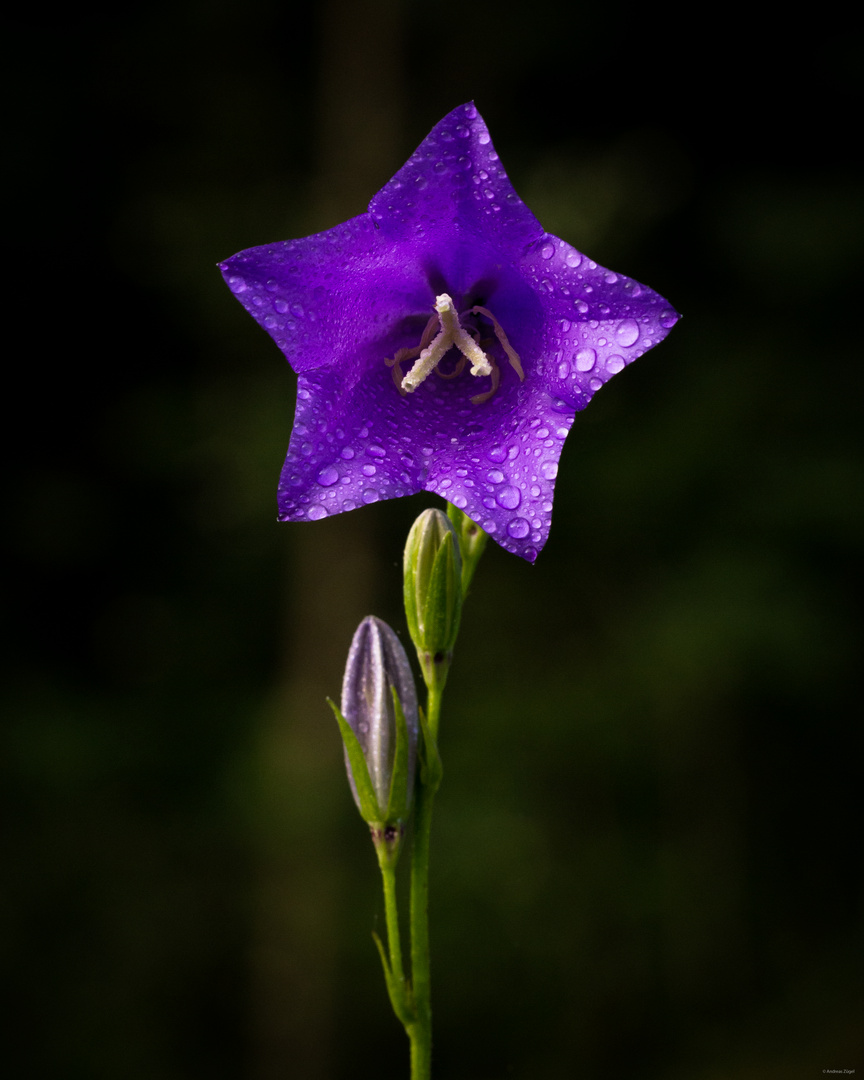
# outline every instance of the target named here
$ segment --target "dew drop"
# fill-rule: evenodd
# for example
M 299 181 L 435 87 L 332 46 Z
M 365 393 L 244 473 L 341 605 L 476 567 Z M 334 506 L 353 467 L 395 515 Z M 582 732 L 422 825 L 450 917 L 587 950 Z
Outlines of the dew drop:
M 341 458 L 345 460 L 349 460 L 353 459 L 355 455 L 355 451 L 350 447 L 344 447 L 340 453 Z
M 457 508 L 462 509 L 466 506 L 467 500 L 464 496 L 460 495 L 456 495 L 450 500 Z
M 615 334 L 618 343 L 623 347 L 630 347 L 638 340 L 639 334 L 639 327 L 635 320 L 631 319 L 627 319 L 619 323 L 616 329 Z
M 362 466 L 362 472 L 365 476 L 370 477 L 375 475 L 377 471 L 376 466 L 371 464 L 366 464 Z
M 497 530 L 497 524 L 494 520 L 488 519 L 482 523 L 482 527 L 485 532 L 489 534 L 494 534 Z
M 659 319 L 660 326 L 665 329 L 669 329 L 676 324 L 678 317 L 676 313 L 670 309 L 667 309 L 662 312 Z
M 606 359 L 606 368 L 610 374 L 616 374 L 624 368 L 625 362 L 621 356 L 613 354 Z
M 580 253 L 574 249 L 571 249 L 567 254 L 565 260 L 568 266 L 572 268 L 578 267 L 582 261 L 582 257 Z
M 236 294 L 241 294 L 246 291 L 247 287 L 246 283 L 241 277 L 232 277 L 228 279 L 229 288 Z
M 503 482 L 505 478 L 504 473 L 497 469 L 492 469 L 487 471 L 487 477 L 492 484 L 499 484 Z
M 548 260 L 552 258 L 554 254 L 554 244 L 548 243 L 543 246 L 541 250 L 541 254 L 544 260 Z
M 569 362 L 565 360 L 560 363 L 558 367 L 558 378 L 564 380 L 570 375 L 570 366 Z
M 366 488 L 362 494 L 363 502 L 368 505 L 377 502 L 380 497 L 380 493 L 376 490 L 372 488 Z
M 553 461 L 546 461 L 541 464 L 540 471 L 544 479 L 551 481 L 557 477 L 558 469 L 558 463 Z
M 517 508 L 521 502 L 521 493 L 516 487 L 508 485 L 496 493 L 496 500 L 500 506 L 506 509 L 513 510 Z
M 579 350 L 576 354 L 576 368 L 578 371 L 585 372 L 592 370 L 596 361 L 596 353 L 594 348 L 586 347 Z
M 318 474 L 317 479 L 318 483 L 324 487 L 330 487 L 339 481 L 339 474 L 333 466 L 328 466 L 321 469 Z
M 508 523 L 507 530 L 508 535 L 515 539 L 523 539 L 530 533 L 530 526 L 527 520 L 518 516 Z
M 327 516 L 327 510 L 322 506 L 316 504 L 310 507 L 307 512 L 307 517 L 312 520 L 319 520 Z

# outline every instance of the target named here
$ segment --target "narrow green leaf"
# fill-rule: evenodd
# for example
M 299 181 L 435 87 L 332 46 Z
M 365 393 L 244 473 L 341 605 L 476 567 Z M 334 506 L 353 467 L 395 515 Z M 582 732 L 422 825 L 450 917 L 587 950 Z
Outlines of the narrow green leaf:
M 416 1020 L 406 999 L 406 985 L 395 977 L 389 964 L 384 946 L 378 934 L 373 931 L 372 935 L 380 957 L 383 969 L 385 981 L 391 1005 L 396 1016 L 405 1027 Z
M 362 748 L 355 733 L 334 702 L 328 698 L 327 700 L 337 720 L 348 758 L 361 806 L 360 813 L 368 824 L 379 823 L 383 820 Z

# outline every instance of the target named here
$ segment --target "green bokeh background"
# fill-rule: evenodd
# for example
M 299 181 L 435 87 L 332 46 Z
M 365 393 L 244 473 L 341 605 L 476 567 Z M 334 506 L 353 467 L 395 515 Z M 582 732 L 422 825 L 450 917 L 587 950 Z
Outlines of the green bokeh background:
M 402 632 L 399 563 L 406 530 L 432 496 L 413 497 L 304 527 L 275 524 L 275 487 L 290 430 L 296 381 L 273 345 L 225 290 L 214 264 L 240 248 L 318 231 L 359 212 L 445 112 L 475 98 L 515 185 L 549 231 L 666 295 L 685 317 L 666 342 L 604 388 L 573 428 L 562 459 L 551 539 L 534 568 L 490 545 L 467 606 L 441 727 L 445 771 L 433 840 L 432 941 L 437 1076 L 442 1080 L 650 1080 L 781 1080 L 864 1066 L 861 903 L 861 364 L 862 180 L 854 165 L 861 111 L 860 43 L 847 26 L 759 25 L 753 4 L 701 26 L 688 8 L 334 1 L 303 7 L 180 0 L 58 26 L 21 14 L 13 36 L 7 248 L 14 281 L 7 366 L 13 448 L 7 455 L 9 606 L 2 763 L 4 968 L 10 983 L 11 1075 L 86 1080 L 335 1080 L 406 1076 L 406 1042 L 389 1009 L 370 932 L 384 930 L 375 859 L 347 789 L 337 728 L 322 698 L 337 691 L 355 623 L 372 611 Z

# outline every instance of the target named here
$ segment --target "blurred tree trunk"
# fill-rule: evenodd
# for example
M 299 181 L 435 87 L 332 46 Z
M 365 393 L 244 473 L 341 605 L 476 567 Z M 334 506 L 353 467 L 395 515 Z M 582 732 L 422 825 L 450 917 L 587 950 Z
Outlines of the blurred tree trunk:
M 370 515 L 359 512 L 312 524 L 282 526 L 290 553 L 286 628 L 287 652 L 283 686 L 263 723 L 260 766 L 264 781 L 261 855 L 252 974 L 252 1020 L 255 1057 L 251 1074 L 258 1080 L 323 1080 L 334 1075 L 334 988 L 341 870 L 334 852 L 338 815 L 346 813 L 346 799 L 332 806 L 334 760 L 342 769 L 339 741 L 324 697 L 339 697 L 344 660 L 356 624 L 375 607 L 377 569 Z M 319 143 L 308 232 L 321 231 L 363 211 L 371 197 L 397 167 L 401 118 L 401 5 L 398 0 L 328 0 L 319 7 L 319 37 L 322 52 L 317 100 Z

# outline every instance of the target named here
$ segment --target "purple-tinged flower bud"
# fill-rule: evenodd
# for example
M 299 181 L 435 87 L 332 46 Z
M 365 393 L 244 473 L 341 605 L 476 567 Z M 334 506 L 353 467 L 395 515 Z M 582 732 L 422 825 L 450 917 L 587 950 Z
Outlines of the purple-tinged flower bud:
M 384 621 L 370 615 L 362 621 L 352 640 L 344 676 L 341 703 L 342 713 L 361 750 L 368 777 L 356 776 L 363 763 L 356 760 L 352 763 L 346 738 L 346 765 L 354 799 L 369 825 L 397 824 L 405 820 L 410 810 L 416 768 L 419 721 L 415 685 L 406 653 L 395 633 Z

